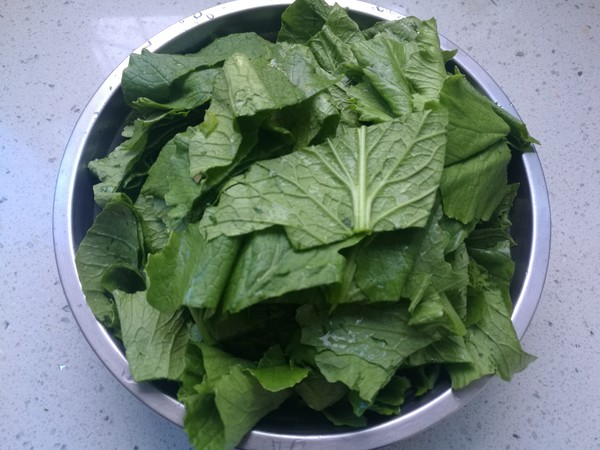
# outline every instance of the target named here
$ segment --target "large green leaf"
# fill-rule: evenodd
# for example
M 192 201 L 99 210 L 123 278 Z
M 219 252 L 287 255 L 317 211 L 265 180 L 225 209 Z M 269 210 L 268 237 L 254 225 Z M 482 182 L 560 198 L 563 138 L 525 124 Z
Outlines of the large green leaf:
M 507 190 L 507 167 L 512 155 L 505 141 L 499 141 L 486 150 L 458 163 L 449 166 L 444 169 L 440 187 L 444 211 L 446 215 L 467 224 L 473 221 L 488 220 L 505 197 Z
M 281 17 L 282 25 L 277 37 L 277 42 L 288 42 L 303 43 L 307 41 L 323 27 L 331 11 L 331 7 L 323 0 L 297 0 L 287 7 Z
M 101 181 L 94 185 L 94 199 L 102 207 L 109 201 L 123 192 L 135 200 L 142 185 L 145 181 L 149 165 L 153 163 L 164 146 L 179 132 L 185 130 L 190 122 L 194 120 L 194 115 L 188 116 L 187 112 L 169 111 L 161 111 L 146 118 L 137 118 L 132 125 L 125 128 L 123 134 L 126 139 L 111 152 L 107 156 L 91 161 L 88 166 L 91 172 Z
M 114 269 L 132 271 L 139 270 L 142 263 L 143 253 L 143 240 L 141 232 L 141 227 L 138 215 L 130 201 L 125 197 L 117 197 L 106 205 L 104 209 L 97 216 L 93 225 L 88 231 L 77 251 L 75 260 L 83 291 L 87 302 L 97 319 L 109 328 L 118 328 L 118 319 L 111 293 L 105 288 L 106 273 Z M 129 290 L 126 285 L 119 288 Z M 111 282 L 111 290 L 116 287 Z
M 234 54 L 224 62 L 223 70 L 228 84 L 229 96 L 235 117 L 242 117 L 253 116 L 264 111 L 271 111 L 299 103 L 334 84 L 338 79 L 330 75 L 319 66 L 310 51 L 306 47 L 295 44 L 282 44 L 273 47 L 269 58 L 258 58 L 252 59 L 246 55 L 239 53 Z
M 472 354 L 472 362 L 460 364 L 448 364 L 448 371 L 452 380 L 452 385 L 455 389 L 459 389 L 480 378 L 487 375 L 497 375 L 506 380 L 510 380 L 514 374 L 522 370 L 536 358 L 523 351 L 511 321 L 511 309 L 507 304 L 503 290 L 489 276 L 484 269 L 480 268 L 478 272 L 483 279 L 478 282 L 478 289 L 482 296 L 480 318 L 477 322 L 468 327 L 465 337 L 466 348 Z
M 421 21 L 407 17 L 406 21 L 415 28 L 415 33 L 407 40 L 404 33 L 399 36 L 395 35 L 394 24 L 381 26 L 381 31 L 367 41 L 356 43 L 352 49 L 367 79 L 385 100 L 396 115 L 404 116 L 414 110 L 422 110 L 428 101 L 437 101 L 446 76 L 443 56 L 440 49 L 435 20 Z
M 207 209 L 203 222 L 210 239 L 220 234 L 237 235 L 268 227 L 275 224 L 282 225 L 295 248 L 308 248 L 345 239 L 356 234 L 425 225 L 439 185 L 444 155 L 446 115 L 443 110 L 429 110 L 413 114 L 405 121 L 396 120 L 373 126 L 344 129 L 333 139 L 322 145 L 308 148 L 276 159 L 255 164 L 245 176 L 233 179 L 222 191 L 219 203 L 216 207 Z
M 223 310 L 229 312 L 237 312 L 263 300 L 280 296 L 286 293 L 339 282 L 345 265 L 345 258 L 338 253 L 340 245 L 333 244 L 324 249 L 294 250 L 282 229 L 276 228 L 255 233 L 246 240 L 240 251 L 223 297 Z M 224 236 L 218 239 L 229 239 Z
M 179 380 L 184 370 L 184 355 L 189 336 L 187 321 L 184 310 L 180 310 L 173 313 L 161 313 L 148 304 L 145 291 L 130 294 L 120 291 L 113 291 L 121 326 L 121 333 L 131 374 L 136 382 L 162 379 Z
M 210 178 L 211 172 L 226 173 L 229 167 L 237 157 L 243 138 L 240 128 L 233 111 L 229 97 L 227 81 L 224 74 L 220 72 L 215 79 L 213 86 L 212 103 L 206 112 L 204 122 L 192 130 L 189 147 L 190 175 L 203 180 Z
M 485 150 L 505 138 L 510 130 L 510 126 L 495 112 L 490 100 L 474 89 L 463 75 L 457 74 L 446 78 L 440 96 L 440 103 L 448 109 L 449 115 L 447 150 L 445 164 L 450 165 L 463 160 Z
M 168 101 L 158 102 L 145 97 L 140 97 L 132 102 L 133 108 L 145 114 L 149 114 L 156 110 L 166 110 L 185 111 L 200 107 L 206 103 L 211 99 L 212 89 L 212 83 L 219 69 L 211 68 L 208 69 L 195 71 L 175 81 L 171 87 Z
M 381 34 L 368 41 L 356 44 L 352 49 L 365 74 L 366 78 L 379 94 L 388 102 L 388 106 L 396 116 L 405 117 L 414 110 L 411 86 L 404 69 L 407 63 L 407 58 L 405 44 L 386 34 Z
M 196 53 L 182 55 L 153 53 L 145 49 L 139 54 L 134 53 L 130 57 L 128 66 L 123 73 L 122 86 L 126 102 L 132 103 L 139 98 L 144 98 L 143 102 L 151 101 L 157 103 L 165 103 L 172 102 L 180 96 L 181 85 L 178 81 L 200 68 L 211 67 L 223 61 L 235 52 L 243 52 L 252 58 L 265 53 L 272 44 L 254 33 L 240 33 L 229 35 L 214 41 Z
M 352 45 L 366 40 L 356 22 L 350 19 L 346 10 L 335 3 L 322 29 L 312 37 L 307 43 L 321 67 L 332 73 L 357 65 L 356 59 L 352 53 Z
M 222 377 L 215 385 L 215 403 L 224 425 L 226 448 L 234 448 L 240 441 L 254 426 L 261 419 L 267 414 L 280 406 L 290 395 L 291 391 L 287 389 L 272 392 L 263 388 L 257 379 L 248 371 L 243 369 L 239 366 L 234 366 L 228 375 Z
M 201 307 L 213 309 L 217 306 L 229 277 L 231 268 L 236 258 L 240 240 L 234 238 L 220 237 L 209 242 L 205 240 L 203 235 L 196 225 L 192 224 L 182 232 L 173 232 L 166 246 L 159 252 L 149 255 L 146 270 L 149 282 L 148 295 L 148 302 L 158 310 L 165 312 L 173 312 L 182 306 Z
M 285 355 L 279 346 L 272 346 L 265 354 L 258 364 L 257 368 L 250 368 L 249 371 L 259 382 L 263 388 L 271 392 L 276 392 L 291 388 L 295 386 L 307 377 L 309 373 L 309 369 L 305 367 L 294 367 Z
M 202 354 L 202 362 L 206 375 L 201 384 L 194 385 L 184 384 L 184 392 L 180 397 L 190 409 L 190 413 L 198 422 L 183 423 L 197 448 L 221 449 L 233 449 L 258 421 L 288 398 L 291 393 L 290 389 L 279 390 L 275 392 L 265 389 L 249 370 L 251 363 L 231 356 L 213 347 L 201 343 L 197 344 Z M 199 424 L 206 428 L 202 434 L 192 427 Z M 198 376 L 189 376 L 184 379 L 193 382 Z
M 372 401 L 377 392 L 387 383 L 400 364 L 413 353 L 439 339 L 438 335 L 408 324 L 410 317 L 406 303 L 398 303 L 367 306 L 359 305 L 340 305 L 331 315 L 324 310 L 318 310 L 309 305 L 302 306 L 298 311 L 297 319 L 302 326 L 302 343 L 315 347 L 317 351 L 315 362 L 329 382 L 340 381 L 359 394 L 361 398 L 368 402 Z

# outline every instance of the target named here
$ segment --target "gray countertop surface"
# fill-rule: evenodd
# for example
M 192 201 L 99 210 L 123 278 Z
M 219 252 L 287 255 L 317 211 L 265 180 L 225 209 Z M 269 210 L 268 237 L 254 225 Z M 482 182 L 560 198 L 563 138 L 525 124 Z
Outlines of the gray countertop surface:
M 189 447 L 183 430 L 154 413 L 123 388 L 98 359 L 79 330 L 68 307 L 56 269 L 52 239 L 52 214 L 54 187 L 63 151 L 81 111 L 102 81 L 133 50 L 168 25 L 218 3 L 214 0 L 44 1 L 0 0 L 0 449 L 184 449 Z M 551 258 L 545 287 L 537 312 L 524 338 L 523 347 L 539 359 L 526 370 L 508 383 L 493 379 L 473 401 L 441 423 L 410 439 L 387 449 L 600 449 L 600 305 L 597 284 L 599 278 L 600 136 L 600 3 L 594 1 L 541 0 L 379 1 L 379 5 L 422 18 L 436 17 L 440 32 L 472 56 L 503 89 L 541 144 L 538 149 L 548 185 L 553 219 Z

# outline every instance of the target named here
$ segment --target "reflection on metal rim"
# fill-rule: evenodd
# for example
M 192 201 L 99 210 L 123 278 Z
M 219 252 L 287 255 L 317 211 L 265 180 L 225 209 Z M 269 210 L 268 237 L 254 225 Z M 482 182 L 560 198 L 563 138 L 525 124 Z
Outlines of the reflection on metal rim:
M 86 339 L 105 365 L 124 386 L 149 407 L 178 425 L 183 423 L 184 408 L 179 402 L 150 384 L 133 382 L 121 347 L 96 320 L 87 305 L 78 280 L 75 264 L 75 251 L 93 219 L 95 210 L 92 194 L 92 182 L 86 168 L 88 162 L 104 153 L 117 135 L 127 112 L 118 89 L 122 72 L 127 64 L 127 59 L 117 67 L 100 87 L 85 108 L 71 136 L 63 157 L 55 191 L 53 227 L 56 260 L 64 291 L 72 311 Z M 483 388 L 488 379 L 483 379 L 457 392 L 445 386 L 416 403 L 408 405 L 401 416 L 361 430 L 340 432 L 334 427 L 318 433 L 301 427 L 282 434 L 261 426 L 250 433 L 240 446 L 246 449 L 320 449 L 373 448 L 389 444 L 411 436 L 435 424 L 463 406 Z M 540 162 L 536 152 L 523 154 L 519 164 L 523 213 L 513 219 L 515 231 L 522 237 L 522 251 L 515 256 L 517 285 L 512 318 L 518 335 L 522 337 L 532 318 L 540 298 L 547 270 L 550 246 L 550 210 L 547 190 Z M 138 48 L 137 52 L 144 48 L 157 52 L 183 52 L 196 50 L 219 34 L 258 29 L 263 33 L 276 32 L 281 11 L 292 1 L 238 0 L 199 12 L 169 27 Z M 500 88 L 482 68 L 460 49 L 454 59 L 458 67 L 490 98 L 516 117 L 517 112 Z M 402 14 L 361 1 L 339 0 L 339 4 L 347 8 L 355 18 L 368 22 L 402 18 Z M 440 37 L 443 49 L 458 48 L 445 38 Z

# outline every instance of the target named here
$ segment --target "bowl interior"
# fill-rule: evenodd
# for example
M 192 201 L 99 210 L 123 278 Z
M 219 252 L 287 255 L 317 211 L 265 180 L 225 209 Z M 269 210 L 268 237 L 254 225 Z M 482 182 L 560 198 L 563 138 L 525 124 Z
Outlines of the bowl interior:
M 98 212 L 93 199 L 92 185 L 95 181 L 87 169 L 88 162 L 109 153 L 122 139 L 120 134 L 130 111 L 124 102 L 119 83 L 125 62 L 108 79 L 89 104 L 74 132 L 67 148 L 59 176 L 55 204 L 55 244 L 61 281 L 79 325 L 91 345 L 112 372 L 138 397 L 159 413 L 176 423 L 182 425 L 183 407 L 173 399 L 174 387 L 168 384 L 141 385 L 131 382 L 122 348 L 95 320 L 87 308 L 80 308 L 85 301 L 77 281 L 73 255 Z M 315 448 L 339 448 L 340 436 L 354 436 L 353 444 L 359 445 L 361 439 L 381 446 L 415 433 L 435 423 L 467 401 L 485 384 L 485 380 L 467 388 L 461 393 L 452 392 L 447 381 L 442 380 L 435 389 L 423 397 L 407 402 L 402 416 L 391 419 L 372 416 L 368 429 L 353 433 L 331 425 L 309 411 L 300 411 L 291 404 L 264 419 L 244 442 L 244 448 L 265 448 L 267 441 L 275 436 L 288 444 L 280 448 L 288 448 L 300 436 L 312 436 Z M 514 319 L 519 337 L 523 334 L 537 305 L 546 268 L 549 243 L 549 218 L 546 189 L 536 153 L 515 154 L 509 168 L 510 181 L 519 182 L 521 186 L 512 213 L 512 236 L 518 243 L 513 252 L 516 268 L 511 290 L 515 307 Z M 145 46 L 154 51 L 164 53 L 185 53 L 197 51 L 215 38 L 232 33 L 252 31 L 273 40 L 280 26 L 280 17 L 287 3 L 237 1 L 207 10 L 199 19 L 188 18 L 151 39 Z M 466 55 L 460 51 L 450 64 L 459 67 L 481 91 L 512 113 L 517 114 L 500 89 L 486 73 Z M 366 27 L 379 20 L 401 16 L 357 1 L 350 4 L 350 15 L 362 26 Z M 452 43 L 441 37 L 442 48 L 456 48 Z M 532 279 L 531 274 L 536 265 L 541 278 Z M 326 436 L 336 437 L 336 444 Z M 379 437 L 373 440 L 375 432 Z

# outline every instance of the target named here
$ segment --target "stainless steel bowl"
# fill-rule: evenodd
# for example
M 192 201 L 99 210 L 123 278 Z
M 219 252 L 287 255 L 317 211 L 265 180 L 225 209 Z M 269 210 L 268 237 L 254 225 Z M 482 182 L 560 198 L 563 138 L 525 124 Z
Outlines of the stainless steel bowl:
M 121 129 L 128 113 L 120 88 L 121 75 L 128 62 L 124 60 L 100 87 L 82 113 L 65 150 L 56 186 L 53 221 L 55 254 L 63 288 L 72 311 L 84 335 L 100 359 L 125 387 L 149 407 L 176 424 L 183 425 L 184 406 L 154 384 L 136 383 L 132 380 L 122 347 L 96 320 L 87 305 L 78 278 L 75 263 L 75 252 L 97 213 L 93 198 L 92 186 L 93 180 L 86 168 L 89 161 L 104 155 L 119 142 Z M 292 418 L 284 414 L 261 422 L 239 446 L 244 449 L 319 449 L 374 448 L 404 439 L 433 425 L 463 406 L 483 388 L 488 379 L 483 379 L 455 392 L 446 384 L 441 384 L 418 401 L 407 404 L 401 416 L 382 420 L 359 430 L 339 429 L 299 412 Z M 522 337 L 533 316 L 542 292 L 548 263 L 550 244 L 550 211 L 547 190 L 539 159 L 535 151 L 517 156 L 510 165 L 509 178 L 522 184 L 512 212 L 513 225 L 512 234 L 518 244 L 513 254 L 517 269 L 511 289 L 514 305 L 513 320 L 518 336 Z M 182 20 L 161 32 L 140 47 L 156 52 L 182 53 L 196 51 L 216 37 L 235 32 L 252 31 L 274 38 L 279 27 L 281 13 L 292 0 L 238 0 L 208 9 Z M 512 104 L 491 77 L 465 53 L 459 50 L 453 61 L 479 89 L 513 115 L 518 116 Z M 339 4 L 348 8 L 354 19 L 366 26 L 376 21 L 402 18 L 401 14 L 364 2 L 352 0 L 338 0 Z M 445 38 L 440 36 L 443 49 L 458 48 Z

